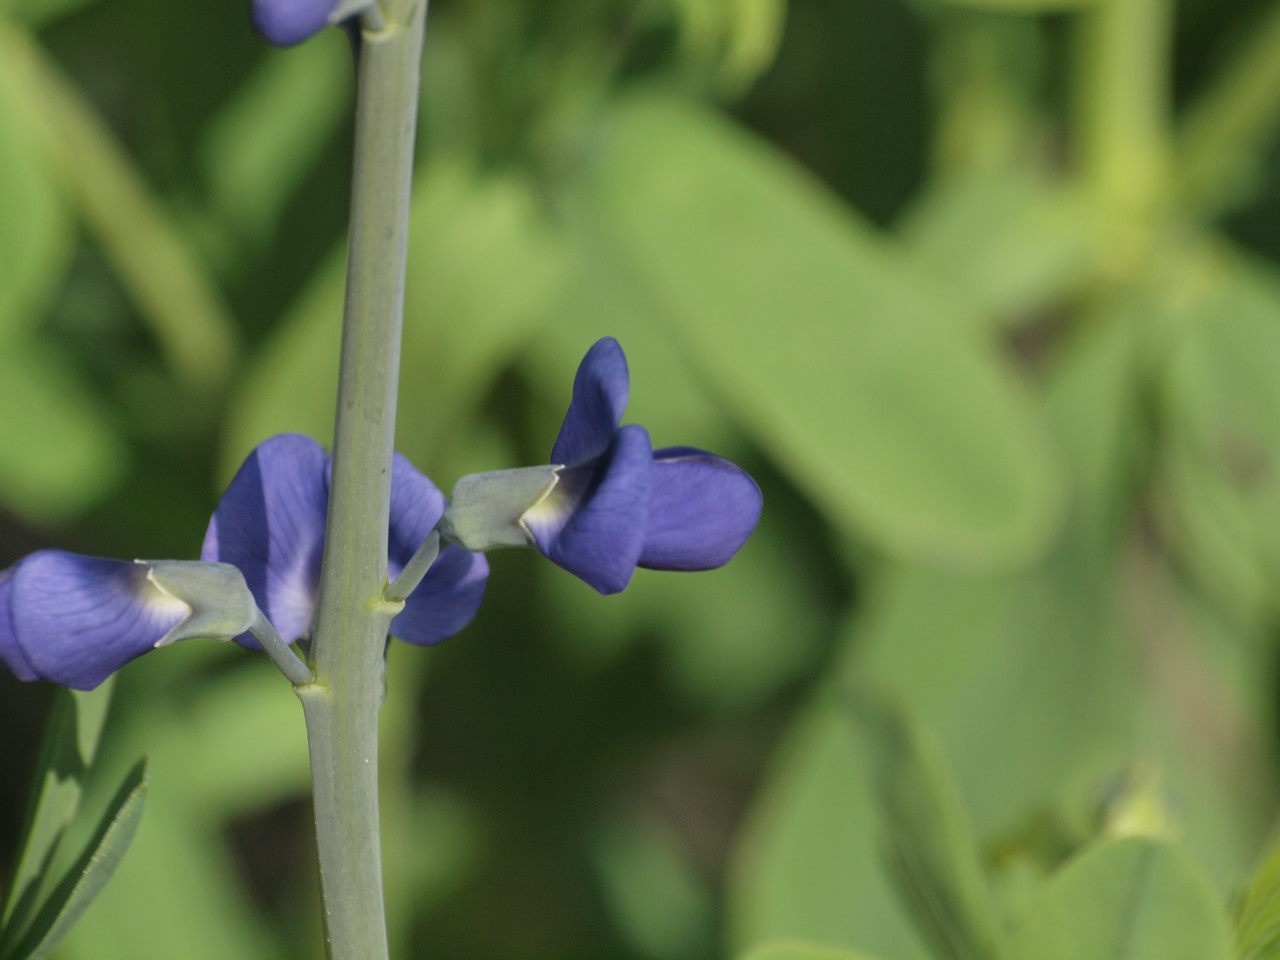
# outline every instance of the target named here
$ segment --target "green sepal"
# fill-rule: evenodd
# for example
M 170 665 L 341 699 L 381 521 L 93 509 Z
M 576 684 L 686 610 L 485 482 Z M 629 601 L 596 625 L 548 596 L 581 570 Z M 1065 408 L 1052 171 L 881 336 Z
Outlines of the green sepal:
M 504 546 L 524 547 L 533 546 L 532 537 L 523 522 L 524 515 L 544 501 L 559 482 L 560 466 L 546 465 L 470 475 L 459 479 L 437 529 L 443 538 L 458 544 L 469 550 L 481 552 Z
M 192 561 L 144 561 L 149 567 L 148 580 L 164 594 L 185 604 L 190 609 L 190 614 L 157 642 L 156 646 L 163 646 L 178 640 L 194 638 L 229 640 L 246 632 L 254 625 L 258 615 L 257 605 L 239 569 L 230 564 Z

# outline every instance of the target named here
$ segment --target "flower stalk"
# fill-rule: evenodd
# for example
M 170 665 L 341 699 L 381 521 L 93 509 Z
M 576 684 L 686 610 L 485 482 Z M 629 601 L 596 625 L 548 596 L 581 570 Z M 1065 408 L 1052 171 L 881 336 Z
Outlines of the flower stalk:
M 388 954 L 381 870 L 377 784 L 377 736 L 386 636 L 395 610 L 382 601 L 387 575 L 390 484 L 405 278 L 409 203 L 426 3 L 409 0 L 386 12 L 381 29 L 369 30 L 367 19 L 359 43 L 356 137 L 344 327 L 327 528 L 313 646 L 315 682 L 297 687 L 304 708 L 312 763 L 315 816 L 327 949 L 329 960 L 385 960 Z

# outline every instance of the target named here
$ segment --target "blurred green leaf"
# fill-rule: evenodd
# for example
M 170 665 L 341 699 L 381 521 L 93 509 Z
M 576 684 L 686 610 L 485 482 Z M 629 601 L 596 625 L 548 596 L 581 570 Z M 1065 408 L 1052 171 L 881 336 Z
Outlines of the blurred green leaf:
M 738 950 L 765 940 L 796 939 L 859 949 L 899 960 L 929 960 L 933 955 L 920 940 L 896 895 L 877 850 L 878 824 L 861 748 L 844 707 L 823 700 L 800 717 L 769 773 L 734 852 L 728 904 L 731 944 Z
M 544 316 L 565 270 L 561 245 L 543 221 L 527 184 L 516 178 L 482 178 L 464 166 L 440 162 L 420 181 L 413 205 L 400 396 L 398 450 L 435 473 L 451 445 L 464 433 L 478 401 Z M 273 341 L 259 356 L 233 407 L 223 465 L 227 477 L 256 443 L 277 432 L 299 431 L 326 441 L 331 435 L 336 392 L 343 288 L 342 261 L 336 255 L 323 269 Z
M 1138 837 L 1106 842 L 1068 863 L 1036 899 L 1010 941 L 1009 960 L 1193 960 L 1227 960 L 1232 955 L 1224 916 L 1209 888 L 1192 863 L 1175 845 Z
M 351 66 L 347 38 L 339 31 L 326 31 L 304 44 L 263 57 L 257 69 L 238 86 L 234 96 L 206 126 L 200 155 L 215 209 L 244 237 L 260 242 L 275 228 L 282 211 L 326 143 L 349 112 Z
M 1059 517 L 1060 495 L 1051 451 L 1029 398 L 993 350 L 972 333 L 972 320 L 850 212 L 760 142 L 696 106 L 648 97 L 619 103 L 604 128 L 592 192 L 603 237 L 726 400 L 729 410 L 790 476 L 838 521 L 893 553 L 977 567 L 1019 564 L 1041 552 Z
M 11 413 L 0 417 L 0 501 L 16 513 L 36 522 L 49 522 L 73 516 L 96 501 L 122 478 L 127 454 L 108 418 L 99 411 L 99 402 L 58 355 L 33 342 L 22 346 L 0 350 L 0 409 Z
M 1029 14 L 1063 12 L 1075 10 L 1113 1 L 1114 0 L 930 0 L 936 3 L 1000 12 Z
M 694 58 L 714 66 L 723 85 L 732 92 L 749 84 L 772 63 L 781 41 L 786 11 L 786 0 L 666 0 L 674 9 L 679 20 L 682 41 Z
M 7 16 L 37 26 L 56 19 L 96 2 L 96 0 L 0 0 L 0 15 Z
M 1071 477 L 1069 522 L 1063 532 L 1070 545 L 1086 551 L 1087 563 L 1108 564 L 1130 523 L 1130 511 L 1140 477 L 1150 456 L 1143 417 L 1148 375 L 1144 353 L 1146 317 L 1140 303 L 1122 299 L 1105 310 L 1085 317 L 1073 335 L 1059 348 L 1046 379 L 1045 404 Z
M 711 894 L 689 859 L 658 826 L 640 820 L 617 817 L 597 830 L 591 849 L 606 901 L 618 929 L 640 956 L 656 960 L 705 957 L 713 942 L 714 918 Z
M 1277 960 L 1280 956 L 1280 844 L 1273 844 L 1238 902 L 1234 917 L 1235 960 Z
M 1173 540 L 1187 566 L 1239 615 L 1255 623 L 1277 606 L 1274 585 L 1280 575 L 1280 382 L 1269 360 L 1280 355 L 1280 278 L 1258 266 L 1229 261 L 1209 264 L 1200 276 L 1151 302 L 1165 329 L 1171 331 L 1161 397 L 1167 422 L 1162 453 L 1162 514 Z
M 1009 325 L 1036 318 L 1034 314 L 1082 283 L 1091 273 L 1097 239 L 1086 197 L 1026 171 L 1005 171 L 947 181 L 931 190 L 912 208 L 898 232 L 908 252 L 974 305 L 974 316 L 982 322 Z
M 0 208 L 5 214 L 0 219 L 0 344 L 7 350 L 17 334 L 34 328 L 47 301 L 60 280 L 71 251 L 72 236 L 66 204 L 50 172 L 30 116 L 25 112 L 32 107 L 23 101 L 8 72 L 0 68 Z
M 936 731 L 980 835 L 985 838 L 1013 828 L 1053 801 L 1076 780 L 1119 762 L 1132 732 L 1134 684 L 1131 660 L 1118 635 L 1111 591 L 1090 574 L 1059 563 L 1028 575 L 971 579 L 916 567 L 889 571 L 862 617 L 852 623 L 847 675 L 884 685 Z
M 923 935 L 932 942 L 936 956 L 953 960 L 993 960 L 1000 955 L 1000 929 L 979 858 L 975 839 L 957 792 L 936 749 L 920 725 L 879 696 L 860 693 L 850 699 L 851 714 L 868 745 L 871 773 L 890 864 L 902 897 L 914 915 Z
M 76 864 L 43 905 L 28 934 L 11 955 L 14 960 L 43 960 L 58 945 L 106 885 L 121 862 L 136 833 L 147 790 L 147 763 L 144 759 L 134 767 L 119 788 L 100 824 L 97 834 L 84 850 Z
M 776 942 L 760 945 L 741 955 L 740 960 L 874 960 L 866 954 L 814 944 L 795 942 Z
M 92 106 L 24 30 L 0 22 L 0 68 L 8 73 L 8 81 L 42 118 L 49 163 L 61 174 L 63 186 L 135 300 L 177 374 L 198 392 L 217 390 L 229 374 L 236 348 L 236 330 L 217 290 L 141 177 L 139 171 Z
M 21 850 L 0 918 L 0 955 L 25 931 L 59 879 L 52 868 L 65 832 L 79 808 L 86 777 L 93 764 L 111 698 L 114 679 L 110 678 L 92 692 L 60 689 L 55 693 L 32 780 L 33 787 L 26 819 L 19 843 Z

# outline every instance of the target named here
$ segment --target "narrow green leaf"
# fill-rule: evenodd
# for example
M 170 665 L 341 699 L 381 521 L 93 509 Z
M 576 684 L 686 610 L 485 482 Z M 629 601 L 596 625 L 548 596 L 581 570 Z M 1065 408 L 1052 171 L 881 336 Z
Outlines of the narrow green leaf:
M 1000 929 L 972 832 L 957 791 L 936 748 L 919 724 L 890 704 L 862 692 L 850 700 L 851 714 L 869 747 L 872 777 L 890 863 L 904 900 L 911 909 L 922 933 L 933 943 L 937 956 L 954 960 L 993 960 L 999 955 Z
M 136 765 L 121 785 L 102 820 L 97 834 L 71 870 L 43 906 L 30 932 L 12 955 L 15 960 L 41 960 L 49 955 L 102 890 L 120 863 L 137 829 L 142 813 L 147 787 L 147 764 L 145 758 Z
M 833 520 L 894 554 L 969 566 L 1014 566 L 1042 552 L 1060 517 L 1061 496 L 1054 458 L 1033 403 L 992 343 L 983 341 L 960 298 L 946 296 L 924 272 L 774 150 L 706 109 L 648 96 L 621 102 L 605 125 L 589 198 L 601 238 L 724 399 L 729 412 Z
M 1007 960 L 1229 960 L 1231 953 L 1226 920 L 1209 885 L 1178 847 L 1165 842 L 1141 838 L 1128 838 L 1103 843 L 1070 862 L 1033 901 L 1024 919 L 1011 938 Z
M 1234 935 L 1236 946 L 1235 960 L 1280 960 L 1280 843 L 1275 843 L 1257 870 L 1236 907 L 1234 918 Z
M 24 933 L 56 879 L 50 872 L 62 838 L 78 809 L 83 795 L 85 778 L 93 763 L 110 702 L 115 678 L 110 678 L 95 690 L 86 692 L 60 689 L 56 692 L 37 760 L 27 818 L 19 841 L 21 851 L 0 919 L 0 952 Z
M 828 946 L 792 941 L 779 941 L 756 946 L 742 955 L 739 960 L 875 960 L 869 954 Z

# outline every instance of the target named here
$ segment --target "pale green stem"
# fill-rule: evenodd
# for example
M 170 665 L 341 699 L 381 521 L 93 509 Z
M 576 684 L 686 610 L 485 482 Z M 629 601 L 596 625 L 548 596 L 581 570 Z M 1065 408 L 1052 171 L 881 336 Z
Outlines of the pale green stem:
M 1178 199 L 1187 207 L 1212 210 L 1232 200 L 1241 192 L 1241 180 L 1249 175 L 1250 162 L 1258 163 L 1264 150 L 1273 142 L 1280 126 L 1280 3 L 1271 10 L 1244 51 L 1232 59 L 1223 76 L 1192 105 L 1178 140 Z
M 297 688 L 303 704 L 310 746 L 316 827 L 328 957 L 332 960 L 387 960 L 387 944 L 382 886 L 377 785 L 378 710 L 383 691 L 383 654 L 389 624 L 399 606 L 385 603 L 391 467 L 420 60 L 426 12 L 423 0 L 408 0 L 386 11 L 385 29 L 363 32 L 360 49 L 347 289 L 329 510 L 313 651 L 316 682 Z
M 314 677 L 310 669 L 284 641 L 276 629 L 259 608 L 249 630 L 263 649 L 290 682 L 297 686 L 313 683 Z
M 1106 210 L 1139 217 L 1151 213 L 1164 197 L 1169 173 L 1169 63 L 1172 23 L 1171 0 L 1109 0 L 1095 4 L 1081 13 L 1080 59 L 1077 80 L 1079 92 L 1079 148 L 1085 180 Z
M 434 529 L 416 551 L 394 582 L 387 587 L 384 593 L 385 600 L 390 603 L 403 602 L 420 583 L 440 553 L 440 533 Z

